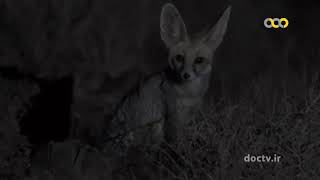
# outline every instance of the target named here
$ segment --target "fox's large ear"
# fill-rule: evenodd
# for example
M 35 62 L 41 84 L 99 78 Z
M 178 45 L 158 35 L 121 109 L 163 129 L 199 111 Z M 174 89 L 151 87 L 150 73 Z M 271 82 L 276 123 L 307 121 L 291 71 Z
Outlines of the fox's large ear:
M 169 48 L 178 43 L 179 42 L 187 40 L 188 38 L 186 27 L 178 11 L 175 6 L 169 3 L 168 3 L 163 6 L 160 19 L 160 31 L 162 40 L 163 40 L 168 48 Z
M 231 10 L 231 6 L 229 6 L 225 11 L 222 16 L 218 21 L 216 24 L 209 32 L 205 37 L 205 43 L 212 49 L 216 49 L 221 43 L 223 39 L 225 32 L 226 32 L 228 23 Z

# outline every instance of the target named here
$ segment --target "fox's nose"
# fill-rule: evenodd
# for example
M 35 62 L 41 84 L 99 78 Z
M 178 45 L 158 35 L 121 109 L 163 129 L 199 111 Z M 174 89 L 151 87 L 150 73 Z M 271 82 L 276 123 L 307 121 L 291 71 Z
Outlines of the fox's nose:
M 183 76 L 184 79 L 187 80 L 190 78 L 190 74 L 188 73 L 184 73 Z

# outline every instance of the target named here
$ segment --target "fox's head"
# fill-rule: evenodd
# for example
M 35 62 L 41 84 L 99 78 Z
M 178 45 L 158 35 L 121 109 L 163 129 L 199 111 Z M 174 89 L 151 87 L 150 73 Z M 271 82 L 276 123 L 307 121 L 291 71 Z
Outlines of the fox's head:
M 180 81 L 185 82 L 192 81 L 210 73 L 212 68 L 212 60 L 214 52 L 219 45 L 222 41 L 227 28 L 228 20 L 230 15 L 231 7 L 227 8 L 222 16 L 213 28 L 209 30 L 207 34 L 206 34 L 201 37 L 194 39 L 189 36 L 184 23 L 178 11 L 173 4 L 168 3 L 163 6 L 161 14 L 160 23 L 161 37 L 164 42 L 169 50 L 169 60 L 170 68 L 176 72 L 178 77 Z

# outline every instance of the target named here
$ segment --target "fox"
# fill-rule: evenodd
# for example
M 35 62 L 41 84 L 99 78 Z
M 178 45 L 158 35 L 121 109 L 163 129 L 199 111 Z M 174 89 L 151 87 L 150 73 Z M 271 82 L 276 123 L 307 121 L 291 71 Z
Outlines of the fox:
M 212 69 L 212 64 L 214 53 L 221 43 L 226 32 L 231 10 L 231 5 L 226 9 L 216 24 L 206 33 L 199 37 L 193 37 L 188 34 L 185 24 L 177 8 L 172 3 L 166 3 L 162 8 L 160 18 L 160 34 L 161 38 L 168 50 L 168 66 L 161 71 L 152 74 L 139 83 L 123 100 L 118 107 L 104 134 L 103 142 L 105 146 L 112 147 L 115 151 L 124 153 L 131 147 L 141 146 L 145 147 L 156 146 L 165 141 L 169 143 L 176 143 L 181 137 L 181 129 L 189 123 L 195 116 L 202 104 L 204 97 L 208 90 Z

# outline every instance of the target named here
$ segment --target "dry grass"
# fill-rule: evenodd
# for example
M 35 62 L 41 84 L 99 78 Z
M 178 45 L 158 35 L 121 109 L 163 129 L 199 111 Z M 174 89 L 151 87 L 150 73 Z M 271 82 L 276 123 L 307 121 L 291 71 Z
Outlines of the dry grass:
M 224 99 L 217 103 L 209 103 L 199 115 L 199 118 L 192 124 L 185 128 L 185 135 L 176 146 L 160 150 L 160 157 L 148 156 L 149 160 L 143 161 L 143 165 L 137 163 L 136 167 L 143 167 L 150 162 L 158 168 L 156 179 L 245 179 L 320 179 L 320 155 L 319 151 L 320 145 L 320 122 L 319 117 L 320 103 L 319 99 L 320 95 L 319 87 L 314 81 L 313 85 L 307 89 L 303 99 L 285 96 L 285 93 L 281 94 L 275 94 L 273 98 L 268 91 L 264 95 L 259 89 L 259 84 L 254 85 L 249 95 L 243 95 L 240 101 L 231 103 Z M 248 154 L 255 155 L 268 155 L 272 156 L 275 154 L 281 156 L 280 163 L 246 163 L 243 158 Z

